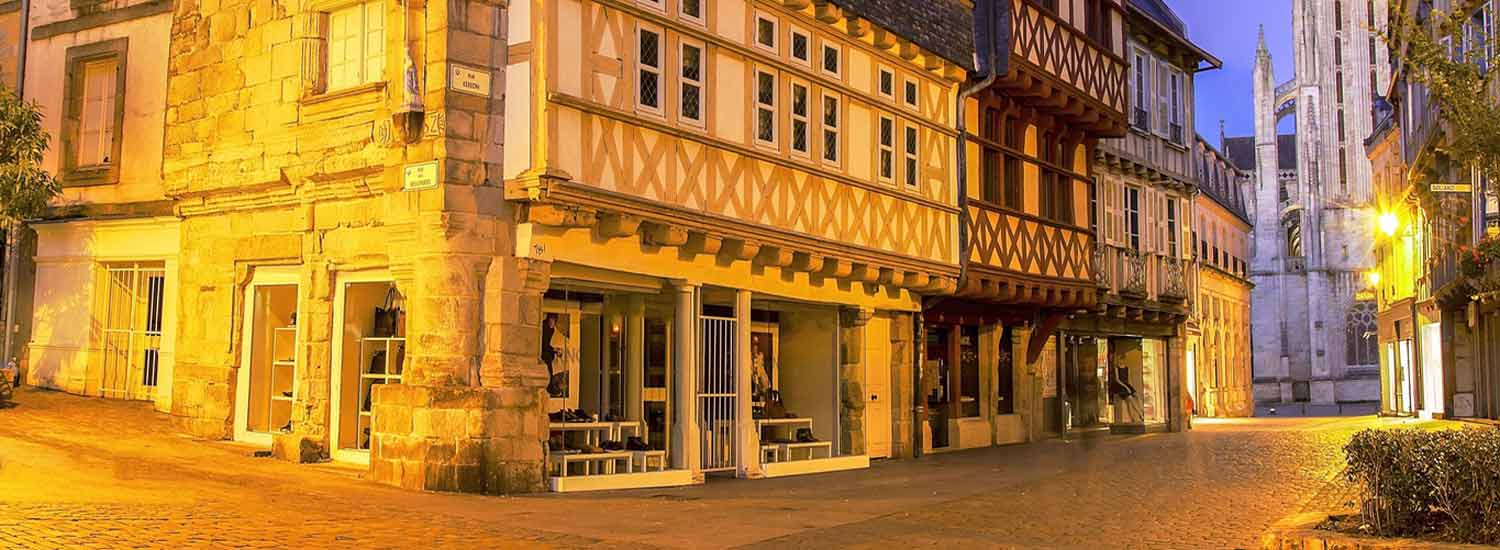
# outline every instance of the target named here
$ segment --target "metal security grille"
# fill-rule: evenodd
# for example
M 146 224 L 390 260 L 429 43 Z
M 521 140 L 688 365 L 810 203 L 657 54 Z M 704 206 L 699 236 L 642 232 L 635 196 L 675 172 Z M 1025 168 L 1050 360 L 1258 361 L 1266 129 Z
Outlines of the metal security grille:
M 729 318 L 702 316 L 700 326 L 700 364 L 697 379 L 697 405 L 699 426 L 702 470 L 707 472 L 733 470 L 737 467 L 738 445 L 736 434 L 737 385 L 735 380 L 736 366 L 736 320 Z
M 100 387 L 101 395 L 108 398 L 143 400 L 154 399 L 160 359 L 159 353 L 162 336 L 164 289 L 165 276 L 162 268 L 135 264 L 108 268 L 107 273 L 102 376 Z

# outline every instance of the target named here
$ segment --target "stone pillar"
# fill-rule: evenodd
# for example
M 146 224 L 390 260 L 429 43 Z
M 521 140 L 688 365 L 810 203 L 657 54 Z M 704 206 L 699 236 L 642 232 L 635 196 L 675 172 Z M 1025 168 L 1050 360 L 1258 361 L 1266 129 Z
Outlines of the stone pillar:
M 699 285 L 694 281 L 673 281 L 675 300 L 672 377 L 673 393 L 671 427 L 672 431 L 670 455 L 672 468 L 691 470 L 697 474 L 701 466 L 699 451 L 699 432 L 697 424 L 697 373 L 699 349 L 697 335 L 699 312 L 698 295 Z
M 1168 413 L 1169 430 L 1175 432 L 1191 429 L 1191 416 L 1187 410 L 1186 403 L 1183 397 L 1191 391 L 1187 384 L 1185 337 L 1179 324 L 1178 335 L 1167 339 L 1165 358 L 1165 374 L 1168 391 L 1166 402 Z
M 1013 373 L 1014 379 L 1015 412 L 1021 415 L 1027 442 L 1038 441 L 1044 430 L 1044 414 L 1041 383 L 1037 380 L 1039 364 L 1027 361 L 1029 342 L 1033 328 L 1025 325 L 1012 326 L 1012 348 L 1014 355 Z
M 914 395 L 917 390 L 914 386 L 916 343 L 914 339 L 914 323 L 920 313 L 892 315 L 890 323 L 890 363 L 882 368 L 891 369 L 890 390 L 892 429 L 891 454 L 892 458 L 911 458 L 915 456 L 913 427 L 916 421 Z
M 734 312 L 736 323 L 736 352 L 735 365 L 737 434 L 739 451 L 737 476 L 743 478 L 759 478 L 764 476 L 761 461 L 759 433 L 752 413 L 752 380 L 753 374 L 751 342 L 753 321 L 751 315 L 751 304 L 752 292 L 740 288 L 736 293 Z
M 627 346 L 627 361 L 622 382 L 625 386 L 625 417 L 630 420 L 644 421 L 642 395 L 644 376 L 645 332 L 645 303 L 643 295 L 633 294 L 627 297 L 625 312 Z
M 865 325 L 874 313 L 874 309 L 862 307 L 844 307 L 840 312 L 839 338 L 840 352 L 839 384 L 841 405 L 840 410 L 840 455 L 861 455 L 866 453 L 866 443 L 864 422 L 865 416 Z

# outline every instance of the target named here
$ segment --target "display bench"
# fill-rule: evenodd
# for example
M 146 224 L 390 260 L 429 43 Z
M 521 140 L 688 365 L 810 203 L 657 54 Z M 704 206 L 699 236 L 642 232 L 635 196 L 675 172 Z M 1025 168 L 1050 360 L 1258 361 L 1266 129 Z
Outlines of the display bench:
M 812 431 L 813 423 L 812 418 L 777 418 L 773 419 L 757 419 L 756 424 L 763 471 L 766 477 L 778 477 L 868 468 L 869 460 L 867 455 L 847 456 L 832 456 L 832 443 L 828 441 L 796 441 L 796 435 L 800 428 Z
M 549 424 L 550 438 L 562 440 L 564 448 L 577 450 L 572 452 L 549 451 L 547 459 L 550 489 L 555 492 L 566 492 L 677 486 L 693 484 L 691 472 L 684 470 L 668 470 L 666 450 L 605 450 L 600 447 L 606 441 L 624 442 L 626 437 L 638 437 L 647 441 L 642 422 L 633 421 L 613 422 L 554 422 Z

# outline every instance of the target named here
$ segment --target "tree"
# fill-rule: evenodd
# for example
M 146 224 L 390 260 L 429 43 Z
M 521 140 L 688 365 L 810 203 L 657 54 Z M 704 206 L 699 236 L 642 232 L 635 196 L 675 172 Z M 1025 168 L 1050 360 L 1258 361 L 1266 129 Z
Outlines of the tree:
M 43 156 L 48 146 L 48 134 L 42 126 L 42 114 L 35 103 L 22 100 L 8 90 L 0 89 L 0 226 L 12 226 L 20 221 L 40 215 L 50 201 L 60 193 L 60 185 L 54 177 L 42 169 Z
M 1475 20 L 1476 11 L 1471 9 L 1440 13 L 1416 14 L 1396 13 L 1385 35 L 1391 52 L 1409 80 L 1424 87 L 1435 104 L 1446 127 L 1445 141 L 1438 149 L 1453 161 L 1475 167 L 1486 176 L 1500 175 L 1500 123 L 1500 98 L 1497 94 L 1497 74 L 1494 70 L 1497 50 L 1486 27 L 1488 16 Z

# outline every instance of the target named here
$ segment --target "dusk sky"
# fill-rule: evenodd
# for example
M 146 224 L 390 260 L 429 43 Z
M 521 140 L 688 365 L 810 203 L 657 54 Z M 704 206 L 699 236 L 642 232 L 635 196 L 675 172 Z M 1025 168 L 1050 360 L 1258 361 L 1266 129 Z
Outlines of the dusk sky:
M 1196 130 L 1211 143 L 1218 146 L 1219 120 L 1224 119 L 1226 135 L 1243 136 L 1254 134 L 1252 81 L 1258 25 L 1264 24 L 1267 43 L 1272 55 L 1278 84 L 1293 76 L 1291 56 L 1291 0 L 1165 0 L 1187 25 L 1190 40 L 1223 61 L 1223 69 L 1200 72 L 1196 78 Z M 1290 130 L 1289 120 L 1283 123 L 1284 130 Z

